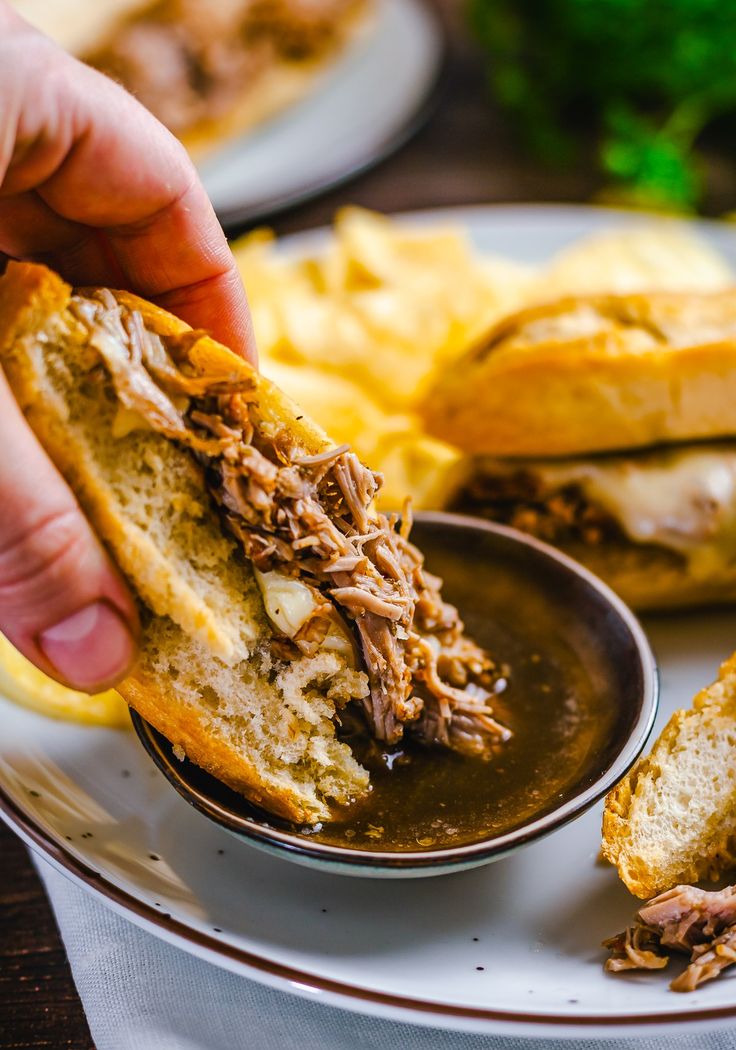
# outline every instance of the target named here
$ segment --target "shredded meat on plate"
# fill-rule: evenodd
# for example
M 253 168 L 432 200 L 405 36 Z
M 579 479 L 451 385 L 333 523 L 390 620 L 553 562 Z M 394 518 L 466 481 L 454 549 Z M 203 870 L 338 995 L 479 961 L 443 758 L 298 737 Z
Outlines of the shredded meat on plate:
M 442 600 L 441 581 L 423 568 L 423 555 L 409 540 L 411 517 L 407 506 L 401 517 L 373 514 L 370 507 L 381 482 L 345 445 L 308 456 L 295 446 L 295 438 L 283 430 L 271 437 L 254 420 L 255 383 L 225 375 L 205 378 L 187 375 L 186 352 L 202 333 L 193 332 L 164 339 L 146 330 L 140 315 L 119 304 L 113 295 L 105 290 L 73 298 L 72 313 L 87 328 L 89 344 L 102 358 L 122 404 L 142 416 L 153 429 L 189 447 L 204 466 L 208 487 L 227 524 L 257 569 L 294 577 L 314 590 L 316 611 L 293 639 L 276 639 L 279 655 L 311 650 L 323 640 L 335 609 L 354 627 L 371 685 L 364 712 L 374 737 L 390 744 L 400 740 L 406 726 L 424 744 L 438 743 L 470 755 L 488 758 L 511 733 L 494 719 L 489 702 L 497 672 L 490 658 L 464 634 L 464 626 L 455 607 Z
M 453 509 L 510 525 L 553 544 L 578 543 L 593 546 L 623 537 L 621 527 L 609 513 L 589 500 L 577 484 L 565 485 L 551 492 L 547 492 L 539 477 L 531 470 L 521 467 L 512 473 L 490 474 L 480 473 L 471 479 L 455 499 Z
M 680 885 L 655 897 L 640 909 L 632 926 L 603 944 L 613 953 L 604 966 L 609 973 L 635 969 L 660 969 L 667 966 L 671 951 L 687 954 L 690 959 L 689 966 L 669 984 L 673 991 L 687 992 L 695 990 L 699 985 L 716 977 L 736 960 L 736 885 L 717 891 L 706 891 L 692 886 Z

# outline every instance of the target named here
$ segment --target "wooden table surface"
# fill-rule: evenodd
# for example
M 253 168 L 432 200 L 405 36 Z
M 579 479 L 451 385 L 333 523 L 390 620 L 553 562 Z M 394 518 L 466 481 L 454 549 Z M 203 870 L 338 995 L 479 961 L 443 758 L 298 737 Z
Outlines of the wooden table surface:
M 448 62 L 436 109 L 425 127 L 403 148 L 377 168 L 340 189 L 277 218 L 273 224 L 280 234 L 327 223 L 340 205 L 354 203 L 386 211 L 461 204 L 512 201 L 585 201 L 597 190 L 597 180 L 590 170 L 579 166 L 568 171 L 546 171 L 520 153 L 501 117 L 485 96 L 481 58 L 464 31 L 456 0 L 432 0 L 446 26 L 449 44 Z M 94 1048 L 50 907 L 23 845 L 0 824 L 0 1048 L 70 1048 L 86 1050 Z M 720 212 L 736 206 L 731 166 L 716 162 L 708 211 Z

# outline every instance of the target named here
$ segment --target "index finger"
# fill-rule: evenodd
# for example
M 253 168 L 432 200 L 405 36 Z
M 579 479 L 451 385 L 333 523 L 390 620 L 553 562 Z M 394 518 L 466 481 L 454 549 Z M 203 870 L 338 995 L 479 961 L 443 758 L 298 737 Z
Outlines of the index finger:
M 192 181 L 182 195 L 153 214 L 133 223 L 105 228 L 106 237 L 129 286 L 182 318 L 195 328 L 203 328 L 227 346 L 241 353 L 255 365 L 257 357 L 249 310 L 241 279 L 233 257 L 201 183 L 197 179 Z
M 41 40 L 36 46 L 45 65 L 45 80 L 39 89 L 26 43 L 24 68 L 28 73 L 18 121 L 19 162 L 7 170 L 3 193 L 27 193 L 30 189 L 72 226 L 99 230 L 122 284 L 178 314 L 194 327 L 203 328 L 255 364 L 256 354 L 246 297 L 234 259 L 208 197 L 184 148 L 157 120 L 117 84 Z M 99 278 L 76 264 L 75 281 L 99 284 Z M 48 90 L 50 76 L 57 89 Z M 99 266 L 90 262 L 91 272 Z

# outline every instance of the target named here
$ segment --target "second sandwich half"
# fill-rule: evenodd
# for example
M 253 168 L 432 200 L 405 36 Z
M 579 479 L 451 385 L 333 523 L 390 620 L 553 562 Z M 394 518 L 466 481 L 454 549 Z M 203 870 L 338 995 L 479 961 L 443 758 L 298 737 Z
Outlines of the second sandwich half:
M 592 569 L 636 609 L 649 609 L 734 600 L 736 587 L 736 291 L 729 289 L 711 293 L 647 293 L 569 297 L 525 309 L 501 321 L 463 358 L 437 380 L 423 408 L 430 433 L 458 445 L 466 454 L 463 485 L 450 507 L 515 526 L 557 546 Z

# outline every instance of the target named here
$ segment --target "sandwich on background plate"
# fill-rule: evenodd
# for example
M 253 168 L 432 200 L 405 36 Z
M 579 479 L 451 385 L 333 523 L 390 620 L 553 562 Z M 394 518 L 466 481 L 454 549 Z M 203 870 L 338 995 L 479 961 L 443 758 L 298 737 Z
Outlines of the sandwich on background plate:
M 211 4 L 205 0 L 97 0 L 93 5 L 80 0 L 12 0 L 20 14 L 80 58 L 118 80 L 181 139 L 194 155 L 204 154 L 224 141 L 247 131 L 305 97 L 357 36 L 368 30 L 374 5 L 373 0 L 223 0 Z
M 497 672 L 489 658 L 465 635 L 456 609 L 441 599 L 441 582 L 423 569 L 421 552 L 409 542 L 410 516 L 386 518 L 371 509 L 381 479 L 344 446 L 337 447 L 280 390 L 233 353 L 166 312 L 128 293 L 99 288 L 74 290 L 46 267 L 11 262 L 0 282 L 0 364 L 27 419 L 139 597 L 143 630 L 139 662 L 117 691 L 187 757 L 264 808 L 301 823 L 329 819 L 335 805 L 347 805 L 367 792 L 370 778 L 336 731 L 347 707 L 362 713 L 369 734 L 390 745 L 406 733 L 426 745 L 439 744 L 476 757 L 487 757 L 509 733 L 495 721 L 488 703 Z
M 517 527 L 555 545 L 590 567 L 636 608 L 648 609 L 736 599 L 736 344 L 736 289 L 709 293 L 654 293 L 569 297 L 520 311 L 498 323 L 482 341 L 434 381 L 423 405 L 427 430 L 466 452 L 465 479 L 451 507 Z

